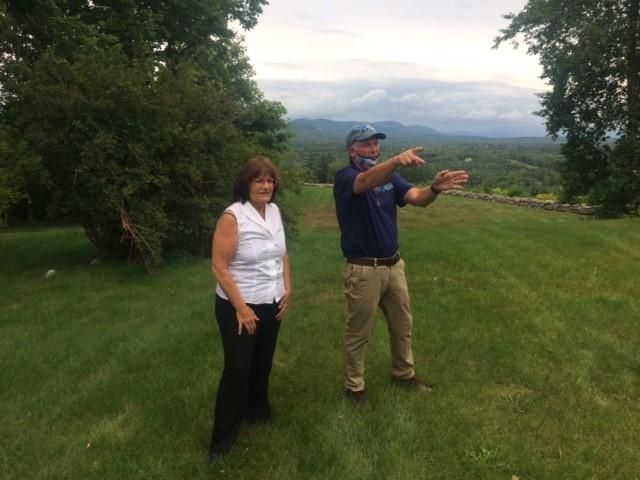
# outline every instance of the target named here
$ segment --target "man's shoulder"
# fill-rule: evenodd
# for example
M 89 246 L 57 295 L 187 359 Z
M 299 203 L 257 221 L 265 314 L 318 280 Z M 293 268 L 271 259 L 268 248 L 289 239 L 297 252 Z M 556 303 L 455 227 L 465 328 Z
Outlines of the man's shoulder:
M 338 170 L 337 169 L 336 176 L 341 175 L 349 175 L 356 174 L 359 172 L 358 171 L 354 166 L 350 165 L 346 165 Z
M 335 175 L 334 180 L 334 189 L 341 187 L 344 183 L 349 181 L 357 176 L 358 172 L 353 166 L 348 165 L 338 170 Z

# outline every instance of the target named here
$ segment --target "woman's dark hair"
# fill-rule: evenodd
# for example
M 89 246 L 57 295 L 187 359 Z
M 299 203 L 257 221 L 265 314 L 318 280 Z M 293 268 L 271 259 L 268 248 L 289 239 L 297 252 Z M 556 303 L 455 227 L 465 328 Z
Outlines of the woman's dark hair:
M 245 163 L 235 180 L 233 188 L 233 202 L 239 201 L 245 204 L 249 199 L 250 185 L 253 180 L 265 175 L 274 179 L 274 187 L 270 202 L 274 201 L 278 189 L 279 183 L 276 167 L 268 157 L 262 156 L 256 156 Z

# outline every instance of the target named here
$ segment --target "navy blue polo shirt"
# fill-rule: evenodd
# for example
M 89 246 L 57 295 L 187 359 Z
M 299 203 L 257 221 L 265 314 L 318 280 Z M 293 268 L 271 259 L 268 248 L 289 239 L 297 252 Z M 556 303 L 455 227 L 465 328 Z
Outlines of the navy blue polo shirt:
M 341 232 L 341 246 L 343 254 L 346 258 L 359 257 L 384 258 L 393 256 L 398 250 L 397 207 L 402 207 L 406 204 L 403 199 L 406 194 L 413 186 L 399 175 L 395 173 L 386 185 L 360 194 L 354 194 L 353 187 L 357 175 L 362 172 L 351 165 L 338 171 L 335 177 L 333 190 L 336 207 L 336 212 Z

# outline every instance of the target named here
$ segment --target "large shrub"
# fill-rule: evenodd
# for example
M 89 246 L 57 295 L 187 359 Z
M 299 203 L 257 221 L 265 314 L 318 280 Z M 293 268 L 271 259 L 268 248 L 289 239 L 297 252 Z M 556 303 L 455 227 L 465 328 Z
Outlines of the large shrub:
M 252 73 L 241 44 L 227 23 L 236 20 L 247 29 L 255 25 L 263 0 L 221 2 L 206 0 L 173 2 L 127 1 L 7 1 L 0 8 L 0 42 L 4 55 L 1 66 L 3 142 L 12 153 L 22 145 L 42 169 L 42 185 L 47 185 L 49 215 L 70 214 L 81 220 L 89 238 L 98 248 L 117 252 L 129 258 L 141 258 L 150 269 L 159 263 L 167 250 L 183 250 L 199 253 L 207 253 L 215 216 L 227 202 L 233 177 L 243 162 L 255 153 L 272 154 L 284 146 L 282 105 L 265 100 L 251 79 Z M 12 162 L 5 154 L 0 162 L 0 185 L 11 185 L 14 199 L 25 193 Z M 4 203 L 12 201 L 6 194 Z

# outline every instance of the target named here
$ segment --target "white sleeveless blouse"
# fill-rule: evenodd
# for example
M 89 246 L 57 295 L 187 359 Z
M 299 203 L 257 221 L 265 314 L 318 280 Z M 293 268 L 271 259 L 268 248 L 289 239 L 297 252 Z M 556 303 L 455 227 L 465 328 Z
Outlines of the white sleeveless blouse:
M 238 247 L 229 267 L 230 272 L 244 301 L 253 304 L 263 304 L 281 300 L 285 292 L 283 268 L 283 258 L 286 253 L 286 246 L 283 226 L 279 208 L 273 203 L 266 204 L 264 220 L 250 202 L 235 202 L 226 209 L 233 213 L 237 221 L 238 235 Z M 215 292 L 224 299 L 229 299 L 218 283 Z

